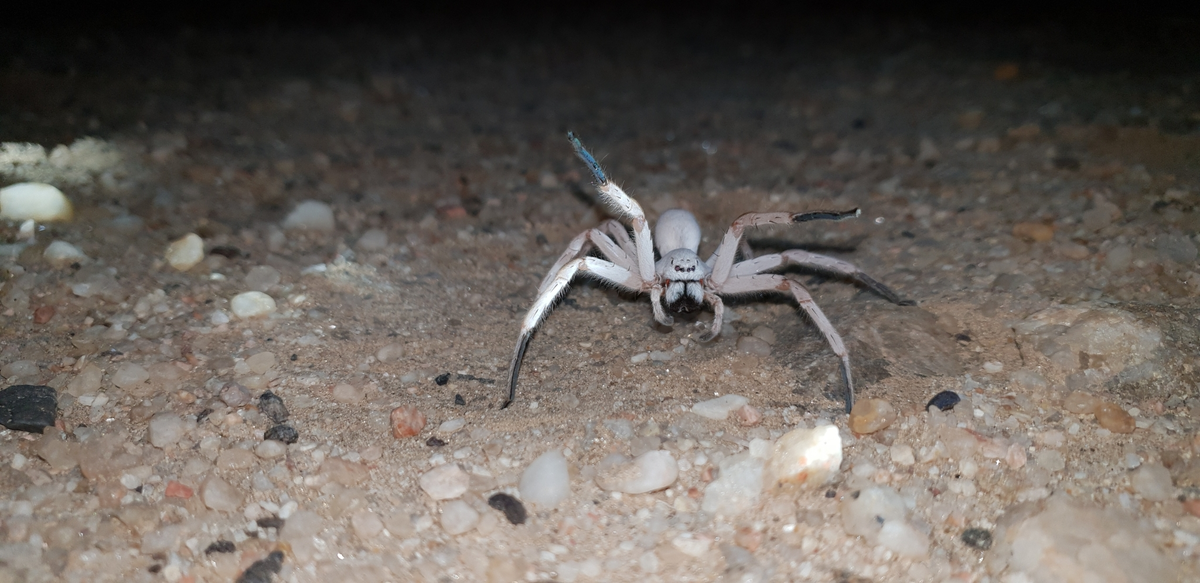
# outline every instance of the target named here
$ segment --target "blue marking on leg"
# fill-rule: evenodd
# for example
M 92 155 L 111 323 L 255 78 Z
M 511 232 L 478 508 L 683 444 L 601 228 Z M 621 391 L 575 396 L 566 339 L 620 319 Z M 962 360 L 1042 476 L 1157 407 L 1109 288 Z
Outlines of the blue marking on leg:
M 571 142 L 578 157 L 585 162 L 595 177 L 598 185 L 603 185 L 608 183 L 608 179 L 598 163 L 594 158 L 584 147 L 576 136 L 572 132 L 568 132 L 567 136 Z

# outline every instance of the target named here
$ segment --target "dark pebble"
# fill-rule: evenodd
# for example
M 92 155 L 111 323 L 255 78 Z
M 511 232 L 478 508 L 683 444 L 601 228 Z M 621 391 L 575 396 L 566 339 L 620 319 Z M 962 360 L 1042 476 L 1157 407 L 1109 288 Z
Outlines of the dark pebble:
M 0 424 L 11 430 L 15 430 L 41 434 L 45 428 L 55 425 L 57 410 L 57 392 L 49 386 L 29 385 L 14 385 L 0 391 Z
M 466 402 L 464 398 L 463 398 L 461 394 L 456 394 L 454 398 L 454 404 L 458 406 L 465 406 Z
M 249 254 L 236 247 L 228 245 L 220 245 L 212 248 L 209 253 L 211 254 L 220 255 L 230 259 L 236 259 L 249 256 Z
M 298 431 L 289 425 L 280 424 L 268 429 L 264 436 L 264 440 L 273 440 L 282 442 L 286 444 L 294 444 L 298 439 Z
M 967 528 L 961 536 L 962 541 L 969 546 L 981 550 L 988 550 L 992 545 L 992 536 L 989 531 L 981 528 Z
M 447 384 L 450 378 L 450 373 L 447 372 L 440 375 L 435 378 L 435 383 L 439 386 L 443 386 Z
M 972 340 L 971 336 L 967 333 L 963 332 L 964 333 L 959 333 L 955 335 L 955 339 L 960 342 L 968 343 Z
M 517 499 L 506 493 L 501 492 L 493 495 L 488 500 L 488 504 L 493 508 L 503 512 L 511 524 L 523 524 L 527 518 L 526 510 L 522 503 Z
M 277 424 L 284 423 L 289 417 L 289 413 L 281 398 L 270 391 L 265 391 L 259 398 L 258 408 L 260 413 L 265 415 Z
M 445 441 L 437 437 L 431 437 L 426 441 L 426 445 L 430 447 L 441 447 L 446 445 Z
M 225 540 L 217 540 L 209 545 L 204 552 L 206 555 L 214 553 L 232 553 L 236 551 L 236 547 L 233 542 Z
M 961 400 L 958 394 L 952 391 L 942 391 L 934 396 L 926 405 L 926 411 L 930 406 L 935 406 L 940 410 L 945 411 L 953 409 Z
M 236 581 L 238 583 L 271 583 L 273 576 L 281 570 L 284 559 L 284 553 L 280 551 L 273 551 L 266 558 L 256 561 L 240 575 Z
M 261 528 L 274 528 L 277 530 L 281 529 L 285 524 L 285 520 L 277 516 L 273 516 L 257 519 L 256 524 Z

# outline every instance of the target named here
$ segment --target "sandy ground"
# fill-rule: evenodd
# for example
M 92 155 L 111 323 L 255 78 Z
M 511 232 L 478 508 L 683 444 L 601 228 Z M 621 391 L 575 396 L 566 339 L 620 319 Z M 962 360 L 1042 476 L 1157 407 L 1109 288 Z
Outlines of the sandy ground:
M 1033 57 L 1013 58 L 972 49 L 967 39 L 927 35 L 919 25 L 852 28 L 844 39 L 712 41 L 684 34 L 665 40 L 642 30 L 611 47 L 563 31 L 476 45 L 450 34 L 280 31 L 142 39 L 95 36 L 33 42 L 0 74 L 6 105 L 0 141 L 41 143 L 46 159 L 5 149 L 3 185 L 31 179 L 56 184 L 75 202 L 75 220 L 41 225 L 31 242 L 6 222 L 0 365 L 9 384 L 49 385 L 59 391 L 59 424 L 45 436 L 0 432 L 0 581 L 228 581 L 278 547 L 286 552 L 279 580 L 585 580 L 1026 581 L 1006 559 L 963 543 L 966 528 L 994 531 L 1015 506 L 1062 492 L 1087 506 L 1119 511 L 1158 554 L 1127 558 L 1131 580 L 1157 580 L 1135 563 L 1147 556 L 1169 563 L 1179 581 L 1199 578 L 1195 440 L 1200 146 L 1196 75 L 1152 71 L 1129 74 Z M 844 280 L 796 271 L 849 346 L 860 399 L 886 399 L 899 413 L 890 429 L 862 436 L 849 431 L 837 361 L 820 335 L 785 297 L 731 301 L 725 331 L 711 344 L 696 343 L 712 313 L 656 327 L 647 301 L 584 282 L 574 286 L 531 343 L 514 407 L 499 411 L 516 334 L 541 278 L 571 238 L 607 217 L 564 135 L 577 132 L 609 172 L 654 217 L 671 207 L 692 210 L 703 225 L 705 254 L 742 212 L 863 208 L 859 220 L 757 229 L 748 235 L 755 250 L 805 248 L 852 262 L 918 306 L 896 306 Z M 828 485 L 759 497 L 741 513 L 704 512 L 705 491 L 730 460 L 795 428 L 829 422 L 842 429 L 843 469 Z M 842 527 L 848 497 L 880 484 L 900 492 L 928 549 L 909 554 Z M 528 522 L 514 526 L 484 501 L 498 490 L 520 496 L 520 475 L 541 453 L 558 448 L 570 463 L 570 495 L 554 506 L 531 504 Z M 590 480 L 607 455 L 645 452 L 647 439 L 681 461 L 678 480 L 657 493 L 613 495 Z M 446 505 L 418 487 L 420 475 L 449 462 L 471 474 L 464 501 L 479 514 L 460 535 L 442 521 Z M 281 396 L 300 439 L 284 453 L 256 452 L 272 423 L 253 406 L 266 388 Z M 1085 391 L 1135 414 L 1136 431 L 1115 434 L 1064 404 L 1071 391 Z M 762 419 L 714 421 L 690 413 L 693 404 L 725 393 L 745 396 Z M 328 203 L 337 223 L 329 231 L 285 229 L 285 217 L 304 199 Z M 202 236 L 208 256 L 184 273 L 164 261 L 167 244 L 189 233 Z M 230 298 L 256 287 L 278 302 L 267 318 L 233 317 Z M 417 437 L 393 438 L 389 413 L 413 405 L 429 420 Z M 70 241 L 89 259 L 55 266 L 42 252 L 52 240 Z M 1140 466 L 1170 470 L 1165 498 L 1133 479 Z M 146 427 L 165 415 L 179 422 L 180 433 L 156 447 Z M 922 410 L 943 389 L 967 399 L 948 416 Z M 956 451 L 950 429 L 972 432 L 980 444 Z M 1071 320 L 1070 309 L 1108 319 L 1092 329 Z M 90 366 L 104 373 L 97 384 L 79 380 Z M 219 540 L 235 543 L 232 552 L 204 552 Z M 1053 32 L 1041 31 L 1029 41 L 1054 46 Z M 1052 328 L 1030 331 L 1039 312 Z

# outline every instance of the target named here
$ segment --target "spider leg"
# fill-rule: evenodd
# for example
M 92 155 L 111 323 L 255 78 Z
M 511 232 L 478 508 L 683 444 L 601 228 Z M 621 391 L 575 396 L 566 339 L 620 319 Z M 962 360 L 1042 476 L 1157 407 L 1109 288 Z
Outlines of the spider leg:
M 713 307 L 714 316 L 710 331 L 700 336 L 697 340 L 702 343 L 710 342 L 720 334 L 723 325 L 724 307 L 723 302 L 719 295 L 705 289 L 704 300 Z
M 598 228 L 607 233 L 626 254 L 631 258 L 637 256 L 637 250 L 625 226 L 618 221 L 610 219 L 602 223 Z
M 848 353 L 840 336 L 806 289 L 800 282 L 786 276 L 777 274 L 749 274 L 730 278 L 718 292 L 724 294 L 770 291 L 779 291 L 791 293 L 798 303 L 800 308 L 807 314 L 824 336 L 831 349 L 841 359 L 841 371 L 847 391 L 846 398 L 846 409 L 849 414 L 854 402 L 854 393 Z
M 607 207 L 617 212 L 618 216 L 628 219 L 634 233 L 633 238 L 636 250 L 638 274 L 644 283 L 653 282 L 655 278 L 653 244 L 651 232 L 643 211 L 639 204 L 606 176 L 596 160 L 583 146 L 576 136 L 569 132 L 568 137 L 572 144 L 578 157 L 585 163 L 594 175 L 601 200 Z
M 885 285 L 872 278 L 855 265 L 838 259 L 802 250 L 794 249 L 775 254 L 766 255 L 737 263 L 732 267 L 731 276 L 736 277 L 753 274 L 790 264 L 803 266 L 844 276 L 860 284 L 880 296 L 897 305 L 915 305 L 914 301 L 901 298 L 897 293 Z
M 859 216 L 861 210 L 856 208 L 849 211 L 816 211 L 797 213 L 782 212 L 746 213 L 736 219 L 732 224 L 717 249 L 707 262 L 712 269 L 711 280 L 719 285 L 729 277 L 737 249 L 745 228 L 765 225 L 798 223 L 816 220 L 839 220 Z
M 568 261 L 550 280 L 550 284 L 540 291 L 536 300 L 524 318 L 515 351 L 510 365 L 509 386 L 509 394 L 500 409 L 507 408 L 514 400 L 522 360 L 534 332 L 551 311 L 576 274 L 583 273 L 605 282 L 633 291 L 641 291 L 643 285 L 641 279 L 629 268 L 594 257 L 583 257 Z
M 544 291 L 559 271 L 571 260 L 587 255 L 593 247 L 598 248 L 603 255 L 614 263 L 630 269 L 635 268 L 632 258 L 607 235 L 598 229 L 594 228 L 582 232 L 573 239 L 539 285 L 539 294 Z

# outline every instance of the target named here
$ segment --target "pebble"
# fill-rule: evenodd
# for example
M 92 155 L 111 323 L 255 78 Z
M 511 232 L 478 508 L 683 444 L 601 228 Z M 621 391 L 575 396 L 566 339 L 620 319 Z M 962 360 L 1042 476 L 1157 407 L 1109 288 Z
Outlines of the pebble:
M 274 551 L 268 554 L 266 558 L 256 561 L 237 578 L 236 583 L 272 583 L 274 575 L 279 573 L 281 569 L 286 555 L 281 551 Z
M 377 228 L 373 228 L 364 232 L 359 238 L 355 245 L 359 250 L 367 252 L 375 252 L 384 250 L 388 244 L 388 236 L 387 232 Z
M 987 550 L 991 548 L 993 540 L 991 532 L 982 528 L 972 527 L 974 528 L 967 528 L 962 534 L 960 538 L 966 545 L 979 550 Z
M 245 363 L 252 373 L 258 375 L 262 375 L 267 373 L 275 366 L 276 360 L 276 356 L 273 352 L 263 351 L 255 354 L 245 359 Z
M 266 292 L 275 286 L 279 284 L 282 278 L 280 272 L 273 267 L 260 265 L 252 268 L 248 271 L 243 280 L 244 284 L 251 290 L 262 292 Z
M 896 443 L 891 446 L 889 450 L 889 455 L 891 460 L 898 465 L 907 467 L 915 464 L 915 458 L 913 449 L 910 445 Z
M 375 354 L 377 360 L 382 363 L 394 362 L 404 356 L 405 351 L 403 345 L 398 343 L 391 343 L 383 346 L 378 349 Z
M 1053 226 L 1042 223 L 1022 222 L 1014 225 L 1012 231 L 1013 236 L 1026 241 L 1033 242 L 1046 242 L 1052 240 L 1054 236 L 1054 230 Z
M 534 460 L 522 473 L 519 482 L 518 488 L 522 501 L 546 508 L 554 507 L 567 498 L 570 493 L 570 482 L 568 464 L 562 453 L 557 449 L 551 449 Z
M 237 447 L 222 450 L 214 462 L 216 468 L 220 470 L 245 470 L 255 465 L 257 462 L 256 456 L 250 451 Z
M 368 509 L 364 509 L 352 515 L 350 520 L 352 528 L 357 536 L 364 541 L 372 539 L 381 534 L 385 527 L 383 520 L 374 512 Z
M 849 415 L 849 425 L 852 431 L 860 435 L 871 434 L 884 429 L 891 425 L 898 417 L 897 411 L 888 401 L 881 399 L 864 399 L 855 403 Z
M 186 433 L 189 425 L 177 414 L 169 412 L 161 412 L 151 418 L 148 427 L 148 439 L 153 446 L 162 449 L 175 445 Z
M 1126 434 L 1133 433 L 1136 427 L 1136 420 L 1118 405 L 1107 401 L 1103 401 L 1095 407 L 1094 414 L 1100 426 L 1114 433 Z
M 694 404 L 691 409 L 692 412 L 703 417 L 716 420 L 724 420 L 728 418 L 729 414 L 748 404 L 749 400 L 741 395 L 729 394 L 717 398 L 699 402 Z
M 255 454 L 259 457 L 265 459 L 275 459 L 281 457 L 286 454 L 287 448 L 285 443 L 281 441 L 273 439 L 267 439 L 257 445 L 255 449 Z
M 762 413 L 756 408 L 748 404 L 741 407 L 737 410 L 738 419 L 739 423 L 743 426 L 749 427 L 757 425 L 762 419 Z
M 943 391 L 936 394 L 927 404 L 925 408 L 927 410 L 931 407 L 936 407 L 942 411 L 952 410 L 961 400 L 960 396 L 956 393 L 952 391 Z
M 1123 273 L 1128 269 L 1132 262 L 1133 258 L 1133 248 L 1129 245 L 1116 245 L 1108 251 L 1104 259 L 1104 265 L 1111 273 Z
M 48 323 L 54 316 L 56 312 L 56 307 L 49 305 L 45 305 L 39 307 L 34 310 L 33 319 L 34 323 L 40 325 Z
M 32 220 L 39 222 L 68 221 L 73 218 L 73 207 L 61 190 L 49 184 L 32 182 L 24 182 L 11 185 L 0 189 L 0 218 L 17 221 Z
M 775 332 L 772 328 L 765 326 L 756 326 L 750 334 L 754 337 L 762 340 L 768 344 L 773 345 L 776 343 L 777 337 Z
M 221 478 L 216 476 L 210 476 L 201 485 L 200 493 L 205 506 L 213 510 L 224 512 L 236 512 L 242 504 L 243 500 L 242 494 L 238 489 Z
M 1198 251 L 1196 244 L 1186 235 L 1164 235 L 1157 238 L 1156 247 L 1160 258 L 1183 265 L 1191 265 L 1196 262 Z
M 278 424 L 282 423 L 288 419 L 289 413 L 281 398 L 270 391 L 266 391 L 260 395 L 257 408 L 263 414 L 273 421 Z
M 468 532 L 476 527 L 480 519 L 480 514 L 467 502 L 460 500 L 453 500 L 443 505 L 441 513 L 441 524 L 443 529 L 452 536 Z
M 763 489 L 764 477 L 764 461 L 747 454 L 739 454 L 722 460 L 718 477 L 707 485 L 704 490 L 704 496 L 701 506 L 702 510 L 711 515 L 721 515 L 727 517 L 734 517 L 750 509 L 756 504 Z
M 278 535 L 280 541 L 289 544 L 298 563 L 310 562 L 318 550 L 318 542 L 316 538 L 324 526 L 324 520 L 315 512 L 304 510 L 298 510 L 289 517 Z M 327 544 L 325 541 L 320 541 L 320 548 L 325 548 Z
M 362 389 L 347 383 L 339 383 L 332 388 L 331 395 L 332 400 L 340 403 L 353 404 L 361 402 L 364 398 L 365 393 Z
M 369 467 L 363 464 L 336 457 L 328 457 L 321 463 L 319 474 L 334 482 L 346 486 L 356 486 L 367 480 L 370 474 Z
M 120 365 L 110 378 L 112 384 L 127 391 L 136 388 L 150 378 L 149 372 L 142 366 L 134 363 L 126 362 Z
M 488 500 L 489 506 L 503 512 L 507 520 L 512 524 L 516 525 L 523 524 L 528 516 L 525 508 L 521 501 L 510 495 L 502 491 L 491 496 Z
M 276 301 L 270 296 L 260 291 L 249 291 L 235 295 L 230 302 L 230 309 L 238 319 L 247 319 L 265 317 L 275 312 L 276 308 Z
M 1169 500 L 1174 497 L 1174 487 L 1169 470 L 1160 464 L 1152 464 L 1148 463 L 1142 465 L 1132 472 L 1130 480 L 1134 491 L 1145 500 L 1160 502 Z
M 57 393 L 52 387 L 37 385 L 13 385 L 0 391 L 0 424 L 11 430 L 41 434 L 46 427 L 54 427 L 57 417 Z
M 426 424 L 426 416 L 422 413 L 414 406 L 401 406 L 392 410 L 390 414 L 390 422 L 393 436 L 398 439 L 406 437 L 416 436 L 423 430 Z
M 81 250 L 73 244 L 60 240 L 56 240 L 46 247 L 43 253 L 43 259 L 50 265 L 55 268 L 60 269 L 76 264 L 85 264 L 90 262 L 90 258 Z
M 769 487 L 773 488 L 788 484 L 819 486 L 829 482 L 836 474 L 841 464 L 843 455 L 841 438 L 837 426 L 825 425 L 812 428 L 797 428 L 783 435 L 775 442 L 765 467 L 766 481 Z
M 1063 407 L 1066 411 L 1076 414 L 1093 414 L 1102 401 L 1095 396 L 1089 393 L 1081 391 L 1073 391 L 1064 398 Z
M 1095 370 L 1106 375 L 1118 375 L 1127 368 L 1155 358 L 1162 343 L 1162 333 L 1157 327 L 1127 311 L 1105 307 L 1090 308 L 1083 305 L 1055 306 L 1035 313 L 1013 325 L 1018 345 L 1039 351 L 1057 368 L 1070 372 L 1082 369 Z
M 878 544 L 901 557 L 913 559 L 926 557 L 929 551 L 930 543 L 929 537 L 924 533 L 918 530 L 906 521 L 889 521 L 884 523 L 878 534 Z
M 760 356 L 766 356 L 770 355 L 772 349 L 771 345 L 761 338 L 754 336 L 743 336 L 738 338 L 736 345 L 737 350 L 749 354 Z
M 437 467 L 422 475 L 419 479 L 419 484 L 422 490 L 434 500 L 445 500 L 457 498 L 467 492 L 471 478 L 458 464 L 449 463 Z
M 249 390 L 241 384 L 235 382 L 225 383 L 218 394 L 221 401 L 230 407 L 235 408 L 241 407 L 250 403 L 253 397 Z
M 595 478 L 596 484 L 605 490 L 633 494 L 647 493 L 662 490 L 674 484 L 678 476 L 678 465 L 673 455 L 669 452 L 661 450 L 648 451 L 628 462 L 609 466 L 600 471 Z
M 332 232 L 335 228 L 335 222 L 333 210 L 329 205 L 323 202 L 312 200 L 307 200 L 299 203 L 288 215 L 281 226 L 287 230 L 300 230 L 326 232 Z
M 165 259 L 170 266 L 178 271 L 187 271 L 203 261 L 205 255 L 203 239 L 194 233 L 190 233 L 169 244 L 165 252 Z
M 907 509 L 903 497 L 893 489 L 887 486 L 874 486 L 850 493 L 842 498 L 840 512 L 843 529 L 850 535 L 865 537 L 871 544 L 879 544 L 879 536 L 883 526 L 891 522 L 903 523 L 906 519 Z
M 466 424 L 466 420 L 461 418 L 454 419 L 448 420 L 439 425 L 436 431 L 443 434 L 452 434 L 462 429 Z
M 190 499 L 194 494 L 193 489 L 180 482 L 172 480 L 168 482 L 164 492 L 164 496 L 171 498 Z
M 284 424 L 280 424 L 272 427 L 264 433 L 264 439 L 280 442 L 290 445 L 297 442 L 299 436 L 297 430 L 290 426 Z

